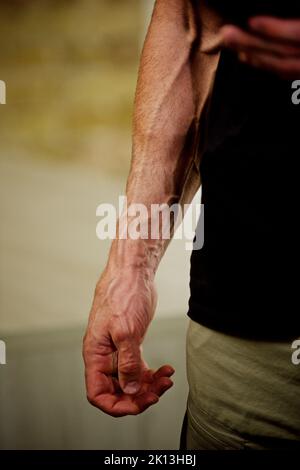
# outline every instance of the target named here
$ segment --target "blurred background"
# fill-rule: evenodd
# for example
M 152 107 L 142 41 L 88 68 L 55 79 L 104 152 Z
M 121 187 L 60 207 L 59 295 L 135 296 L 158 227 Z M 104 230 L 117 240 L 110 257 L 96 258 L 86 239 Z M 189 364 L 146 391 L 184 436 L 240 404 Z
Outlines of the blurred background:
M 145 345 L 146 360 L 155 368 L 166 362 L 175 365 L 176 371 L 174 388 L 158 404 L 139 417 L 130 417 L 117 420 L 106 416 L 88 404 L 85 398 L 81 344 L 96 282 L 105 264 L 109 242 L 96 239 L 96 207 L 103 202 L 116 203 L 123 193 L 131 155 L 131 118 L 139 55 L 153 6 L 153 0 L 0 0 L 0 79 L 5 81 L 7 89 L 6 104 L 0 106 L 0 201 L 1 206 L 0 257 L 0 339 L 6 341 L 8 364 L 0 366 L 0 449 L 177 449 L 187 395 L 185 372 L 185 336 L 187 324 L 188 278 L 190 253 L 185 250 L 183 241 L 173 241 L 162 263 L 157 276 L 159 299 L 156 317 L 150 328 Z

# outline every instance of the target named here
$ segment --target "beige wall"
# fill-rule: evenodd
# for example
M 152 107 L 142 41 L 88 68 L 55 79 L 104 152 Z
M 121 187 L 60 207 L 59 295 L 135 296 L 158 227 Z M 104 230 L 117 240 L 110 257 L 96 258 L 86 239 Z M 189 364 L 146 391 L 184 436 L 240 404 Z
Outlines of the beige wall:
M 89 405 L 85 397 L 83 369 L 81 354 L 82 327 L 31 334 L 4 336 L 7 343 L 7 364 L 0 367 L 0 449 L 178 449 L 181 425 L 185 409 L 187 394 L 184 345 L 186 326 L 186 319 L 155 320 L 149 332 L 144 349 L 145 356 L 151 367 L 156 368 L 165 363 L 171 363 L 175 368 L 174 387 L 162 398 L 159 403 L 138 417 L 129 417 L 115 420 Z
M 173 241 L 157 274 L 159 301 L 156 318 L 146 338 L 145 356 L 151 367 L 158 367 L 164 363 L 171 363 L 176 369 L 175 386 L 159 404 L 140 417 L 115 420 L 104 415 L 89 405 L 85 398 L 81 344 L 96 281 L 105 264 L 109 246 L 109 241 L 99 241 L 96 236 L 96 207 L 103 202 L 115 203 L 123 192 L 131 154 L 130 136 L 131 116 L 141 38 L 144 34 L 153 2 L 149 0 L 81 0 L 64 2 L 40 0 L 27 2 L 0 2 L 0 39 L 2 46 L 0 61 L 0 80 L 5 80 L 7 87 L 7 104 L 0 107 L 0 340 L 6 340 L 7 364 L 0 367 L 0 448 L 31 449 L 94 449 L 177 448 L 187 391 L 184 348 L 188 294 L 189 256 L 182 241 Z

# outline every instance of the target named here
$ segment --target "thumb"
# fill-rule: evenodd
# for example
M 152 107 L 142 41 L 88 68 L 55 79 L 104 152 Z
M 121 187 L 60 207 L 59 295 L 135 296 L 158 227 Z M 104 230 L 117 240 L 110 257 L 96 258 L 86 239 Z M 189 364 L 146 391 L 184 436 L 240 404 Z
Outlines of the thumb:
M 141 349 L 139 344 L 135 342 L 126 340 L 119 344 L 118 353 L 118 376 L 120 385 L 123 391 L 128 394 L 135 394 L 139 391 L 141 387 L 141 383 L 143 366 L 141 356 Z

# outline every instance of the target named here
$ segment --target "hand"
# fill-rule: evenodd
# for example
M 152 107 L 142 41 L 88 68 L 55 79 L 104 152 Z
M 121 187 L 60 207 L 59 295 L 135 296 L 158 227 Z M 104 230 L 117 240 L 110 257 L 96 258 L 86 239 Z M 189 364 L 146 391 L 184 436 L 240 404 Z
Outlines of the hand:
M 163 366 L 155 372 L 149 369 L 141 356 L 141 345 L 155 310 L 157 298 L 153 280 L 142 271 L 132 270 L 105 271 L 97 286 L 84 342 L 83 353 L 85 363 L 87 396 L 90 403 L 110 415 L 116 417 L 139 414 L 158 401 L 160 396 L 174 384 L 170 379 L 175 370 L 170 366 Z
M 274 72 L 283 78 L 288 79 L 295 79 L 300 78 L 300 19 L 286 20 L 262 16 L 260 17 L 254 17 L 249 20 L 249 31 L 247 32 L 235 26 L 228 25 L 223 27 L 221 31 L 224 45 L 237 51 L 240 60 L 245 62 L 253 66 Z

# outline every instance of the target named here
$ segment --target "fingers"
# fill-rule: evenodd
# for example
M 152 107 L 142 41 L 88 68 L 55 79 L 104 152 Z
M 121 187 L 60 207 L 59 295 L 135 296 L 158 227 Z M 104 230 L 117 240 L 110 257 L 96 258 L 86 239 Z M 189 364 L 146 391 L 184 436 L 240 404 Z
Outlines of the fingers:
M 110 406 L 111 412 L 110 414 L 115 417 L 121 417 L 131 415 L 137 415 L 142 413 L 155 404 L 159 402 L 159 397 L 155 393 L 151 392 L 147 392 L 135 397 L 125 395 L 111 407 L 112 402 L 108 399 L 107 405 Z
M 112 383 L 109 376 L 102 372 L 99 368 L 98 364 L 92 364 L 87 366 L 85 370 L 85 377 L 87 393 L 89 397 L 92 397 L 104 393 L 112 393 L 113 389 Z
M 142 413 L 151 406 L 158 403 L 160 397 L 168 390 L 173 386 L 173 383 L 168 376 L 163 376 L 161 377 L 156 377 L 151 385 L 149 390 L 137 395 L 124 395 L 117 401 L 112 405 L 112 401 L 108 399 L 104 406 L 110 407 L 110 414 L 114 416 L 136 415 Z M 101 397 L 101 402 L 103 407 L 103 402 Z
M 154 373 L 154 379 L 157 379 L 161 377 L 171 377 L 174 373 L 175 371 L 173 367 L 169 365 L 165 365 L 161 367 Z
M 284 78 L 289 79 L 295 79 L 299 77 L 300 73 L 300 60 L 292 58 L 282 58 L 278 57 L 265 53 L 254 53 L 249 52 L 245 53 L 241 53 L 239 56 L 241 60 L 246 62 L 252 66 L 271 71 Z
M 106 393 L 99 395 L 94 396 L 92 399 L 88 399 L 90 403 L 105 413 L 113 417 L 121 417 L 131 415 L 137 415 L 143 412 L 151 406 L 155 404 L 159 401 L 159 397 L 155 392 L 149 391 L 142 394 L 136 396 L 126 395 L 122 393 L 118 394 L 114 394 Z
M 159 397 L 160 397 L 168 390 L 173 386 L 173 382 L 170 378 L 164 377 L 162 377 L 154 382 L 151 386 L 151 391 L 156 395 Z
M 300 73 L 300 20 L 280 20 L 272 18 L 257 17 L 251 19 L 249 23 L 255 34 L 241 30 L 240 28 L 233 26 L 224 26 L 221 32 L 225 46 L 237 51 L 240 60 L 253 66 L 273 72 L 282 77 L 288 79 L 294 79 L 298 77 Z M 256 33 L 261 33 L 265 32 L 262 36 Z
M 265 39 L 259 36 L 245 31 L 237 27 L 228 25 L 222 28 L 221 32 L 225 46 L 229 47 L 235 50 L 241 51 L 264 52 L 269 52 L 276 55 L 285 56 L 291 55 L 300 56 L 300 47 L 295 46 L 287 43 L 278 43 L 273 40 Z
M 170 378 L 174 373 L 175 372 L 173 368 L 169 365 L 165 365 L 161 367 L 154 373 L 153 378 L 153 382 L 150 387 L 151 391 L 155 393 L 158 397 L 162 396 L 165 392 L 173 386 L 173 382 Z
M 142 391 L 136 395 L 129 394 L 125 394 L 121 388 L 119 382 L 115 377 L 107 376 L 99 371 L 97 367 L 88 368 L 86 374 L 87 396 L 90 403 L 102 411 L 114 417 L 120 417 L 128 415 L 136 415 L 141 413 L 151 406 L 157 403 L 163 394 L 172 387 L 173 383 L 170 377 L 174 373 L 174 369 L 170 366 L 163 366 L 155 372 L 149 370 L 144 372 Z
M 160 397 L 168 390 L 173 386 L 173 382 L 170 378 L 175 372 L 173 368 L 168 365 L 160 367 L 154 374 L 152 371 L 152 378 L 151 383 L 148 383 L 148 391 L 144 392 L 137 396 L 131 397 L 135 402 L 137 404 L 140 411 L 141 412 L 148 408 L 150 406 L 158 402 Z
M 119 382 L 122 389 L 125 393 L 130 394 L 134 394 L 138 393 L 141 387 L 142 376 L 143 370 L 143 364 L 141 356 L 141 350 L 139 344 L 129 340 L 125 340 L 119 344 L 118 351 L 118 372 Z
M 249 25 L 252 30 L 270 39 L 274 39 L 280 41 L 287 41 L 300 46 L 300 20 L 296 19 L 283 19 L 268 17 L 260 16 L 254 17 L 249 20 Z
M 135 398 L 135 402 L 139 411 L 138 410 L 138 414 L 143 412 L 151 406 L 159 402 L 159 396 L 155 393 L 150 391 L 143 394 Z

